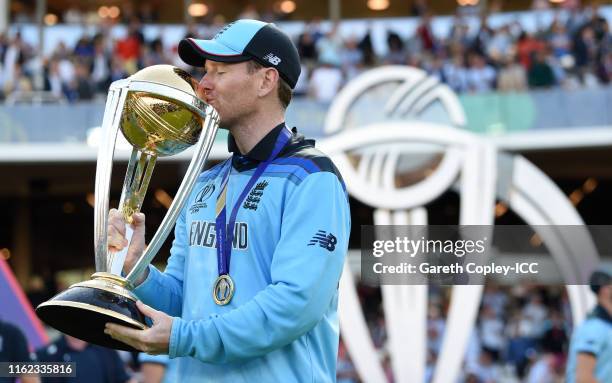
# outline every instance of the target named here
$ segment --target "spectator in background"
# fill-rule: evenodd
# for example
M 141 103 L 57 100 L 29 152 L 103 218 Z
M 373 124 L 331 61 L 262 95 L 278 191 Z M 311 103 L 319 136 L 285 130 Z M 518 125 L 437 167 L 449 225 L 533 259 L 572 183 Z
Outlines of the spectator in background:
M 566 21 L 566 26 L 569 34 L 574 37 L 578 31 L 588 20 L 588 16 L 580 1 L 578 0 L 574 0 L 577 2 L 573 6 L 569 7 L 569 15 Z
M 444 65 L 443 71 L 446 82 L 456 93 L 461 93 L 466 91 L 468 86 L 467 81 L 467 70 L 464 64 L 464 57 L 460 54 L 455 54 L 450 62 Z
M 430 350 L 427 350 L 425 373 L 424 372 L 425 377 L 424 381 L 427 382 L 431 382 L 432 378 L 433 378 L 433 374 L 437 360 L 437 355 Z
M 486 305 L 492 308 L 496 316 L 502 317 L 505 311 L 508 300 L 508 294 L 504 293 L 498 286 L 492 283 L 488 283 L 485 287 L 485 290 L 483 296 L 483 305 Z
M 536 51 L 534 60 L 528 73 L 528 80 L 529 86 L 535 88 L 546 87 L 550 87 L 555 85 L 555 76 L 551 67 L 546 61 L 547 57 L 543 51 Z
M 312 20 L 305 25 L 304 31 L 310 33 L 315 43 L 319 41 L 318 40 L 324 36 L 324 34 L 321 30 L 321 28 L 320 24 L 321 20 L 318 18 L 313 18 Z
M 91 77 L 97 92 L 106 92 L 110 85 L 110 62 L 111 64 L 110 56 L 105 47 L 105 38 L 101 35 L 97 35 L 94 39 L 94 51 L 92 61 Z
M 350 81 L 350 80 L 358 75 L 363 69 L 363 53 L 358 47 L 357 39 L 353 37 L 346 39 L 343 48 L 341 52 L 341 63 L 342 69 L 346 76 L 346 81 Z
M 531 332 L 530 337 L 537 338 L 541 337 L 544 331 L 544 322 L 548 315 L 548 308 L 544 305 L 542 296 L 540 292 L 533 292 L 529 297 L 529 299 L 522 311 L 522 313 L 526 319 L 526 320 L 530 321 Z
M 375 65 L 377 61 L 373 46 L 371 35 L 371 31 L 369 28 L 364 36 L 358 44 L 358 47 L 361 51 L 363 55 L 363 63 L 365 67 L 371 67 Z
M 503 92 L 522 92 L 527 90 L 528 83 L 527 80 L 527 74 L 523 66 L 520 65 L 514 56 L 507 56 L 502 62 L 502 66 L 498 73 L 497 86 L 498 91 Z
M 587 25 L 579 31 L 573 45 L 573 53 L 575 60 L 575 65 L 582 83 L 586 81 L 586 76 L 592 69 L 592 65 L 595 61 L 597 56 L 598 48 L 593 29 Z
M 338 32 L 338 25 L 334 24 L 329 32 L 319 39 L 316 44 L 319 62 L 322 63 L 339 67 L 341 64 L 341 52 L 343 48 L 343 42 L 341 37 Z
M 439 355 L 441 349 L 446 322 L 442 315 L 442 311 L 438 304 L 431 303 L 428 309 L 427 328 L 428 349 L 436 355 Z
M 469 54 L 468 58 L 469 62 L 469 66 L 467 70 L 466 76 L 467 90 L 476 93 L 482 93 L 489 92 L 495 87 L 496 73 L 494 68 L 486 63 L 485 58 L 478 53 L 474 52 Z
M 514 52 L 512 52 L 513 46 L 512 37 L 510 34 L 510 25 L 506 25 L 493 32 L 493 35 L 487 43 L 486 50 L 488 56 L 492 61 L 497 62 L 501 62 L 503 58 L 508 56 Z
M 457 15 L 454 19 L 453 24 L 450 30 L 447 41 L 448 45 L 458 45 L 464 47 L 468 47 L 471 41 L 469 35 L 469 25 L 461 17 Z
M 436 47 L 436 40 L 431 27 L 432 14 L 428 11 L 421 19 L 421 23 L 417 28 L 415 33 L 417 38 L 420 43 L 420 47 L 422 51 L 429 52 L 433 52 Z
M 598 74 L 601 81 L 605 84 L 609 84 L 612 80 L 612 50 L 604 54 L 602 58 L 601 63 Z M 612 41 L 610 43 L 612 46 Z
M 12 72 L 13 73 L 12 77 L 5 79 L 4 86 L 4 90 L 5 94 L 16 93 L 31 92 L 33 89 L 32 83 L 28 76 L 24 75 L 21 64 L 15 62 Z
M 94 46 L 92 41 L 86 36 L 82 36 L 77 42 L 73 52 L 75 56 L 81 59 L 91 62 L 94 54 Z
M 77 365 L 75 378 L 43 378 L 42 383 L 80 383 L 124 383 L 126 382 L 133 383 L 137 382 L 128 376 L 123 363 L 119 357 L 117 351 L 88 343 L 79 339 L 66 335 L 64 335 L 56 341 L 45 347 L 37 351 L 37 358 L 40 363 L 53 362 L 73 362 Z
M 111 61 L 111 65 L 110 80 L 112 82 L 117 80 L 126 78 L 129 75 L 125 69 L 125 66 L 123 61 L 120 57 L 116 56 L 114 56 Z
M 444 66 L 444 61 L 440 54 L 436 54 L 429 63 L 425 67 L 425 69 L 429 75 L 437 78 L 441 82 L 446 83 L 447 81 L 445 77 Z
M 14 87 L 15 82 L 16 70 L 23 69 L 22 66 L 27 59 L 28 48 L 22 39 L 20 32 L 17 32 L 15 36 L 5 49 L 3 57 L 3 69 L 2 78 L 4 83 L 9 82 L 11 83 L 10 88 Z
M 151 41 L 145 53 L 142 66 L 145 67 L 153 65 L 166 64 L 170 63 L 170 59 L 166 56 L 161 38 L 159 37 Z
M 89 70 L 87 65 L 83 62 L 77 62 L 75 68 L 75 78 L 73 82 L 73 88 L 76 92 L 76 96 L 75 100 L 89 100 L 93 99 L 95 92 L 95 87 L 89 75 Z
M 53 96 L 59 99 L 64 97 L 64 92 L 62 80 L 59 71 L 59 62 L 55 59 L 50 59 L 44 69 L 44 90 L 51 92 Z
M 13 362 L 33 362 L 34 358 L 29 352 L 26 338 L 19 328 L 9 323 L 0 320 L 0 363 Z M 19 380 L 23 383 L 36 383 L 40 382 L 39 377 L 25 376 L 20 376 Z M 0 383 L 15 383 L 17 379 L 0 376 Z
M 557 383 L 557 376 L 555 372 L 555 360 L 553 355 L 549 353 L 544 353 L 536 357 L 531 366 L 524 382 L 527 383 Z
M 116 54 L 122 59 L 125 66 L 125 70 L 130 74 L 135 73 L 138 69 L 138 62 L 140 55 L 141 46 L 144 42 L 144 38 L 140 29 L 140 24 L 136 21 L 132 21 L 129 26 L 128 34 L 125 38 L 118 41 L 116 48 Z
M 381 315 L 374 319 L 373 324 L 372 322 L 370 328 L 373 343 L 375 348 L 379 350 L 384 348 L 387 340 L 386 323 L 384 316 Z
M 544 44 L 538 40 L 528 33 L 523 31 L 518 38 L 517 45 L 516 49 L 519 61 L 527 72 L 531 67 L 532 58 L 537 51 L 544 49 Z
M 488 22 L 488 17 L 485 13 L 481 18 L 480 27 L 469 49 L 483 56 L 487 54 L 486 47 L 488 46 L 489 42 L 493 36 L 493 30 L 489 27 Z
M 9 39 L 6 32 L 0 32 L 0 57 L 4 57 L 5 54 L 10 44 Z M 0 60 L 0 64 L 1 62 L 3 65 L 3 60 Z
M 528 363 L 527 355 L 535 349 L 537 342 L 533 335 L 534 331 L 532 322 L 522 314 L 520 310 L 516 309 L 511 312 L 511 318 L 506 329 L 506 333 L 508 337 L 507 359 L 514 367 L 519 377 L 524 377 L 527 369 Z
M 340 340 L 339 345 L 338 353 L 337 370 L 337 383 L 356 383 L 359 381 L 359 377 L 354 365 L 353 364 L 342 340 Z
M 599 14 L 599 5 L 595 0 L 591 7 L 591 17 L 587 25 L 593 30 L 595 38 L 599 44 L 602 42 L 609 30 L 607 21 L 604 17 Z
M 406 63 L 406 52 L 404 48 L 404 43 L 401 38 L 398 34 L 392 31 L 387 31 L 387 40 L 388 52 L 383 61 L 383 65 L 402 65 Z
M 482 351 L 480 355 L 479 363 L 468 367 L 468 372 L 476 377 L 478 382 L 483 383 L 495 383 L 500 382 L 501 372 L 498 366 L 493 363 L 493 359 L 490 353 L 486 351 Z
M 340 53 L 336 45 L 335 31 L 332 30 L 326 37 L 321 39 L 317 45 L 319 49 L 319 60 L 320 66 L 314 69 L 311 76 L 309 86 L 309 94 L 317 101 L 326 103 L 330 103 L 338 92 L 343 82 L 343 74 L 340 68 L 341 62 Z
M 560 372 L 564 370 L 563 368 L 565 364 L 566 346 L 568 339 L 567 332 L 564 323 L 563 315 L 556 309 L 550 312 L 550 316 L 545 322 L 545 327 L 543 335 L 540 341 L 540 346 L 541 350 L 551 354 L 553 358 L 554 371 Z
M 571 40 L 569 35 L 566 30 L 565 26 L 557 19 L 555 19 L 552 24 L 550 30 L 547 40 L 551 47 L 553 56 L 560 59 L 570 54 L 571 44 Z
M 307 63 L 313 63 L 316 61 L 317 57 L 316 42 L 312 33 L 307 29 L 298 37 L 297 48 L 302 62 Z
M 64 44 L 60 43 L 54 57 L 57 58 L 58 64 L 58 74 L 61 81 L 62 87 L 63 92 L 66 93 L 71 83 L 75 77 L 76 73 L 73 61 L 71 61 L 75 58 L 68 54 L 67 50 Z
M 323 60 L 320 66 L 314 69 L 311 76 L 309 86 L 309 93 L 317 102 L 330 103 L 338 92 L 343 81 L 343 76 L 342 72 L 335 62 Z
M 479 330 L 482 342 L 482 349 L 488 352 L 494 362 L 499 360 L 506 341 L 503 334 L 504 324 L 502 320 L 496 316 L 494 309 L 488 305 L 484 305 L 481 312 L 481 316 Z

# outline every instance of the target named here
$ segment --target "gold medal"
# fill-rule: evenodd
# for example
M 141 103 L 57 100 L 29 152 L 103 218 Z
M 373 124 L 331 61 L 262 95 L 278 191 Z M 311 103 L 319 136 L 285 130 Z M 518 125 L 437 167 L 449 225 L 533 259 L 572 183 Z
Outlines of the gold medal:
M 218 305 L 227 305 L 231 300 L 233 296 L 235 288 L 234 283 L 230 276 L 227 274 L 223 274 L 218 277 L 215 282 L 212 290 L 214 302 Z

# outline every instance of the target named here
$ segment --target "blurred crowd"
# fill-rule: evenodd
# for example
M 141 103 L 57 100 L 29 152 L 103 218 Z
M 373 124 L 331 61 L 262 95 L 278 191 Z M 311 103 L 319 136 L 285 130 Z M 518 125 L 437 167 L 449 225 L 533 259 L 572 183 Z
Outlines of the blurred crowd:
M 568 346 L 572 323 L 569 303 L 563 287 L 548 287 L 521 285 L 506 287 L 486 285 L 475 329 L 471 335 L 462 370 L 461 382 L 470 383 L 551 383 L 563 381 Z M 435 369 L 445 333 L 446 315 L 450 300 L 450 289 L 430 288 L 427 321 L 427 365 L 425 382 L 430 382 Z M 387 342 L 387 332 L 381 304 L 380 290 L 361 286 L 360 299 L 372 338 L 389 381 L 393 382 L 390 357 Z M 356 383 L 360 381 L 343 343 L 341 342 L 338 361 L 338 383 Z
M 549 26 L 532 34 L 525 31 L 519 19 L 495 29 L 490 27 L 487 16 L 481 17 L 479 30 L 472 31 L 464 17 L 457 15 L 446 36 L 436 36 L 432 30 L 432 15 L 425 10 L 416 31 L 406 39 L 394 31 L 387 31 L 387 54 L 381 57 L 375 55 L 369 33 L 361 38 L 342 39 L 335 28 L 323 34 L 316 24 L 308 24 L 298 39 L 298 47 L 306 68 L 300 90 L 322 101 L 330 101 L 343 84 L 365 69 L 378 65 L 407 65 L 420 68 L 447 84 L 458 93 L 469 92 L 476 93 L 489 92 L 495 90 L 503 92 L 558 86 L 566 88 L 591 87 L 609 83 L 612 75 L 612 38 L 607 20 L 601 16 L 597 7 L 586 7 L 567 11 L 562 18 L 560 13 Z
M 526 32 L 519 19 L 495 28 L 490 26 L 487 16 L 482 16 L 478 29 L 470 28 L 466 16 L 458 12 L 449 30 L 442 36 L 433 34 L 432 22 L 436 18 L 427 10 L 426 2 L 421 2 L 419 25 L 411 35 L 391 30 L 387 31 L 387 54 L 375 54 L 370 31 L 362 36 L 347 36 L 340 34 L 338 26 L 324 29 L 318 20 L 305 23 L 302 32 L 294 36 L 303 64 L 303 72 L 295 91 L 297 96 L 306 96 L 322 102 L 329 102 L 343 85 L 362 71 L 378 65 L 407 65 L 423 69 L 458 92 L 521 91 L 531 88 L 543 88 L 559 86 L 566 88 L 591 87 L 609 83 L 612 75 L 612 39 L 608 22 L 600 13 L 597 7 L 577 7 L 559 12 L 553 22 L 534 33 Z M 99 32 L 93 35 L 83 35 L 73 47 L 60 42 L 48 57 L 39 58 L 35 48 L 25 42 L 19 32 L 10 37 L 6 34 L 0 35 L 0 93 L 5 98 L 35 90 L 45 90 L 52 96 L 70 101 L 89 100 L 97 96 L 104 98 L 110 82 L 125 77 L 146 66 L 163 63 L 184 66 L 176 54 L 177 42 L 171 46 L 164 45 L 161 38 L 146 40 L 142 31 L 143 23 L 150 22 L 148 18 L 134 16 L 127 21 L 127 34 L 122 39 L 111 38 L 109 25 L 100 24 Z M 225 22 L 224 18 L 214 17 L 204 23 L 188 26 L 186 36 L 210 39 Z M 254 7 L 247 7 L 239 17 L 262 18 Z

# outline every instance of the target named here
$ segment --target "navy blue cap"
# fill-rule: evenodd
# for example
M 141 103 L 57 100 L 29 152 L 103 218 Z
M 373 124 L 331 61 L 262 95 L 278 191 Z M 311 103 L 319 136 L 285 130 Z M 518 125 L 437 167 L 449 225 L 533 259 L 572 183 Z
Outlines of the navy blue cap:
M 198 67 L 202 67 L 207 59 L 218 62 L 234 63 L 254 60 L 266 67 L 272 67 L 277 69 L 280 75 L 288 84 L 291 88 L 295 87 L 301 71 L 299 56 L 295 46 L 287 35 L 281 31 L 273 24 L 254 20 L 243 19 L 228 24 L 210 40 L 188 38 L 180 41 L 178 49 L 179 56 L 187 64 Z

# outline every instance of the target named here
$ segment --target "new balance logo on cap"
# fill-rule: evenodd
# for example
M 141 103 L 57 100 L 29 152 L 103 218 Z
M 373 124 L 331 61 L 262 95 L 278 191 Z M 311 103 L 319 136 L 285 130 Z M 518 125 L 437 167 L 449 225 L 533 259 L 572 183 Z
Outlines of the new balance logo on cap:
M 263 57 L 265 58 L 262 59 L 266 60 L 272 64 L 276 66 L 277 65 L 281 62 L 281 59 L 273 54 L 274 53 L 270 53 Z

